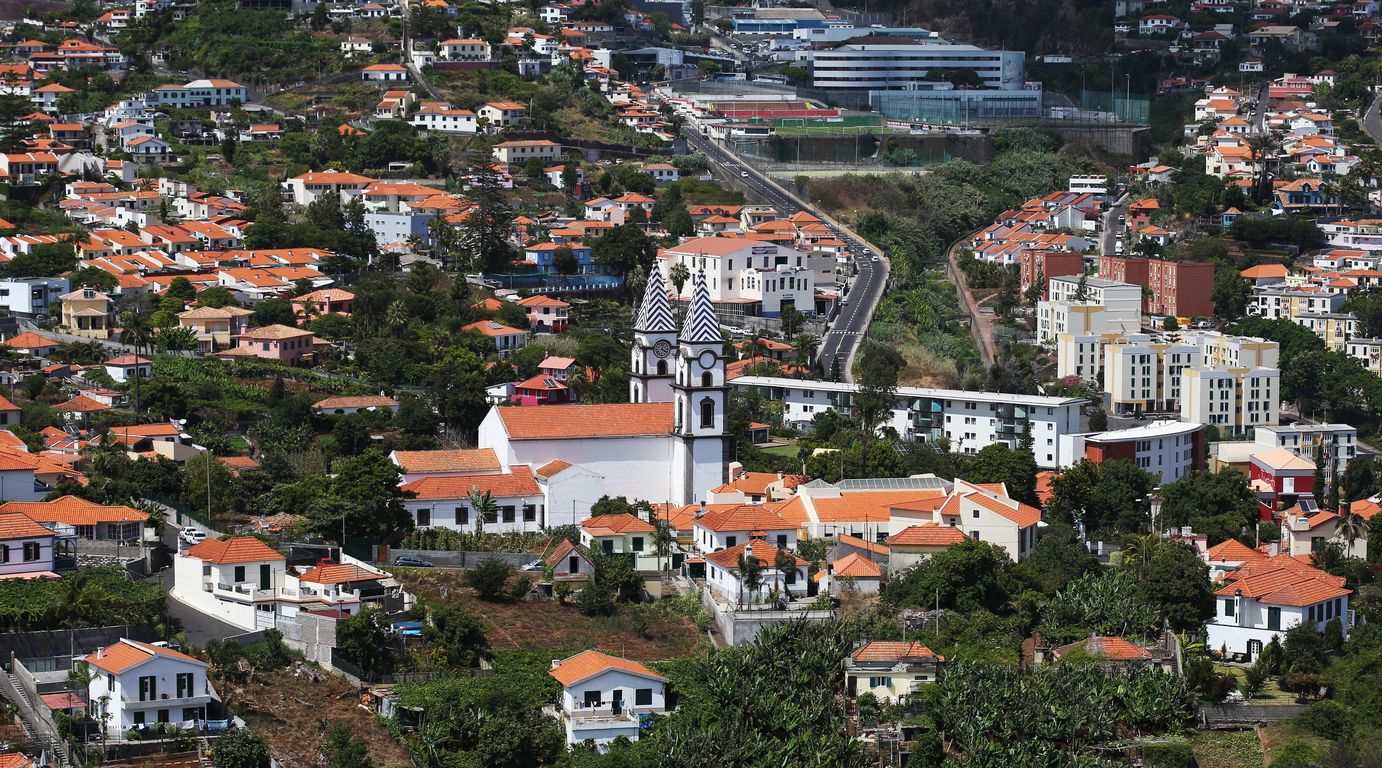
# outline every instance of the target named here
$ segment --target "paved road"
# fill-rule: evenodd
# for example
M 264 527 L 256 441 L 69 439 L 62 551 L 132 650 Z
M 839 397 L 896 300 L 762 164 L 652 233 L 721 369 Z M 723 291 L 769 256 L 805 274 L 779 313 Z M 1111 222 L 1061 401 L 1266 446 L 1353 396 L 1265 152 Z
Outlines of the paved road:
M 1127 194 L 1116 201 L 1103 216 L 1103 230 L 1100 241 L 1100 254 L 1110 255 L 1116 253 L 1116 244 L 1117 234 L 1122 231 L 1124 225 L 1119 223 L 1119 216 L 1125 217 L 1127 212 Z
M 836 359 L 844 381 L 852 381 L 851 364 L 887 282 L 889 264 L 881 257 L 875 262 L 873 251 L 854 233 L 839 227 L 831 226 L 832 232 L 850 247 L 857 273 L 848 289 L 837 317 L 822 339 L 817 358 L 828 376 Z M 741 161 L 736 155 L 702 136 L 693 127 L 687 126 L 682 132 L 693 150 L 706 156 L 719 177 L 732 186 L 742 187 L 748 195 L 774 207 L 785 217 L 801 210 L 824 218 L 822 214 L 786 191 L 754 167 Z
M 1382 145 L 1382 116 L 1378 115 L 1382 107 L 1382 94 L 1380 94 L 1366 110 L 1360 122 L 1360 126 L 1377 144 Z
M 173 568 L 169 567 L 153 577 L 159 579 L 165 594 L 168 594 L 167 605 L 168 614 L 179 623 L 188 637 L 188 642 L 200 648 L 205 648 L 209 640 L 244 634 L 247 630 L 201 612 L 174 598 L 171 594 L 173 583 Z M 180 529 L 170 522 L 164 528 L 162 543 L 170 552 L 178 552 L 181 545 L 179 538 Z M 169 521 L 173 519 L 174 514 L 170 510 Z

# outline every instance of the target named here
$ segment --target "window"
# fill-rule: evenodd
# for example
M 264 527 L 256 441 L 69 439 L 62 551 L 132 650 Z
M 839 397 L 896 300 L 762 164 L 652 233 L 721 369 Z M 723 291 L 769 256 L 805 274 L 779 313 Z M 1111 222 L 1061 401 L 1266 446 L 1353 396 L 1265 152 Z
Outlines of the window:
M 704 428 L 711 428 L 714 424 L 714 401 L 708 397 L 701 401 L 700 427 Z
M 631 538 L 631 549 L 635 552 L 642 552 L 644 548 L 644 537 L 636 536 Z
M 469 510 L 465 507 L 457 507 L 455 510 L 455 518 L 458 525 L 468 524 L 469 518 Z
M 177 673 L 175 678 L 176 690 L 176 698 L 185 698 L 194 695 L 193 689 L 194 677 L 193 673 Z
M 7 545 L 0 545 L 0 563 L 6 563 L 10 562 L 10 547 Z
M 531 504 L 525 504 L 523 507 L 523 518 L 524 522 L 534 522 L 536 519 L 536 506 Z
M 575 574 L 580 572 L 579 564 L 581 559 L 575 555 L 571 555 L 568 560 L 568 573 Z
M 641 688 L 635 690 L 635 706 L 652 706 L 653 693 L 651 688 Z
M 493 524 L 497 522 L 499 513 L 497 509 L 490 512 L 486 512 L 484 515 L 484 524 Z
M 141 676 L 139 679 L 139 701 L 148 701 L 157 699 L 157 678 L 154 676 Z
M 980 517 L 980 513 L 979 509 L 975 508 L 972 512 L 972 517 L 976 519 Z
M 1223 601 L 1224 615 L 1227 617 L 1235 617 L 1234 599 L 1226 599 Z
M 502 507 L 503 522 L 508 523 L 513 523 L 515 520 L 515 507 L 512 505 L 507 505 Z
M 416 525 L 419 527 L 430 527 L 430 509 L 418 509 L 416 512 Z
M 1281 609 L 1277 607 L 1268 607 L 1267 616 L 1267 627 L 1269 630 L 1278 631 L 1281 629 Z
M 726 548 L 733 547 L 737 545 L 737 536 L 726 536 Z
M 777 544 L 778 549 L 785 549 L 788 545 L 788 536 L 785 534 L 778 534 L 776 538 Z
M 708 388 L 713 386 L 713 377 L 711 373 L 707 371 L 702 373 L 701 382 L 702 387 Z
M 886 687 L 890 688 L 892 684 L 892 679 L 888 676 L 874 676 L 869 678 L 869 687 L 872 688 Z
M 583 694 L 583 706 L 588 707 L 598 707 L 601 703 L 602 699 L 601 692 L 597 690 L 592 691 L 585 691 Z
M 241 565 L 242 566 L 234 566 L 233 579 L 234 583 L 240 583 L 245 581 L 245 566 Z

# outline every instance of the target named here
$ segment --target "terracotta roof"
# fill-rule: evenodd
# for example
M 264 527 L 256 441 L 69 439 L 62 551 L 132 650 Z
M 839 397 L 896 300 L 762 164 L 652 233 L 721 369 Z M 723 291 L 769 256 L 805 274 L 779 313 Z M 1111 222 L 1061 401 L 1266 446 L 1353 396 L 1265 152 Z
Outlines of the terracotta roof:
M 737 570 L 739 559 L 750 545 L 753 549 L 752 557 L 770 568 L 775 562 L 779 552 L 784 552 L 800 566 L 809 565 L 807 561 L 786 550 L 781 550 L 764 540 L 752 540 L 736 546 L 723 549 L 705 555 L 705 559 L 731 571 Z
M 27 516 L 18 512 L 9 512 L 0 514 L 0 539 L 6 540 L 24 538 L 52 537 L 55 533 Z
M 127 355 L 122 355 L 105 361 L 104 365 L 115 366 L 130 366 L 151 364 L 151 360 L 141 356 Z
M 857 553 L 852 553 L 832 563 L 833 575 L 837 577 L 864 578 L 881 578 L 881 569 L 876 563 Z
M 782 517 L 758 505 L 749 505 L 745 504 L 708 512 L 694 523 L 711 531 L 718 531 L 793 530 L 797 527 Z
M 402 486 L 403 491 L 412 491 L 419 500 L 460 499 L 469 496 L 472 491 L 482 493 L 489 492 L 494 498 L 508 498 L 524 496 L 536 496 L 542 494 L 528 465 L 514 465 L 509 473 L 460 476 L 428 476 Z
M 593 537 L 612 536 L 634 533 L 653 533 L 656 529 L 649 523 L 628 513 L 596 516 L 582 521 L 580 526 Z
M 364 568 L 355 564 L 318 565 L 299 577 L 299 581 L 329 585 L 386 578 L 386 574 Z
M 9 502 L 0 507 L 0 513 L 19 512 L 40 523 L 58 523 L 75 526 L 87 526 L 102 523 L 131 522 L 142 522 L 148 519 L 147 513 L 125 506 L 103 506 L 75 496 L 65 496 L 51 501 L 25 502 Z
M 92 412 L 97 411 L 110 410 L 111 406 L 102 403 L 84 395 L 78 395 L 63 403 L 54 406 L 54 410 L 61 412 Z
M 119 674 L 157 656 L 183 661 L 206 667 L 207 663 L 168 648 L 146 644 L 122 638 L 119 642 L 86 656 L 85 661 L 90 665 L 112 674 Z
M 669 403 L 640 403 L 635 404 L 569 405 L 535 406 L 516 408 L 499 408 L 497 412 L 511 440 L 625 437 L 660 435 L 668 434 L 673 426 L 673 405 Z
M 1258 560 L 1264 557 L 1260 552 L 1233 539 L 1229 539 L 1208 549 L 1206 554 L 1207 562 L 1246 562 Z
M 527 331 L 510 327 L 503 324 L 490 320 L 481 320 L 463 326 L 461 330 L 475 331 L 487 336 L 493 337 L 502 336 L 526 334 Z
M 917 658 L 933 658 L 937 661 L 943 661 L 944 657 L 937 654 L 926 646 L 918 642 L 912 641 L 872 641 L 866 643 L 853 651 L 850 656 L 854 662 L 897 663 L 904 659 Z
M 241 333 L 242 338 L 276 340 L 312 335 L 313 332 L 278 324 L 249 329 Z
M 474 449 L 407 451 L 395 451 L 392 457 L 405 473 L 498 471 L 502 468 L 493 448 Z
M 1040 510 L 1005 497 L 1000 498 L 982 490 L 973 490 L 965 491 L 961 489 L 952 494 L 939 511 L 944 515 L 960 515 L 961 500 L 970 501 L 1014 523 L 1021 529 L 1037 524 L 1040 520 Z
M 570 687 L 601 673 L 613 669 L 663 682 L 667 681 L 645 666 L 636 662 L 604 654 L 597 651 L 588 650 L 556 663 L 548 673 L 565 687 Z
M 1119 637 L 1110 637 L 1094 636 L 1053 649 L 1053 654 L 1058 658 L 1072 650 L 1079 649 L 1092 656 L 1118 661 L 1146 660 L 1151 658 L 1151 652 L 1145 648 L 1129 642 Z
M 26 331 L 15 336 L 2 343 L 6 346 L 15 349 L 32 349 L 55 348 L 61 345 L 59 343 L 42 336 L 36 333 Z
M 364 408 L 368 407 L 391 408 L 399 405 L 398 401 L 390 397 L 374 395 L 366 395 L 364 396 L 342 396 L 327 398 L 315 403 L 313 407 L 319 409 L 327 410 L 339 408 Z
M 21 410 L 18 406 L 8 399 L 1 395 L 0 396 L 0 411 L 8 411 L 12 412 Z
M 1241 590 L 1243 596 L 1270 605 L 1297 607 L 1313 605 L 1323 601 L 1351 594 L 1351 590 L 1344 589 L 1344 578 L 1334 576 L 1286 555 L 1265 558 L 1245 564 L 1238 571 L 1228 574 L 1227 583 L 1216 591 L 1218 596 L 1231 597 Z
M 555 566 L 574 552 L 578 555 L 588 560 L 588 556 L 584 549 L 573 543 L 568 539 L 564 539 L 551 554 L 546 557 L 545 561 L 548 565 Z
M 571 467 L 573 464 L 560 460 L 554 460 L 539 468 L 534 474 L 545 479 L 553 477 Z
M 927 522 L 918 525 L 910 526 L 888 538 L 887 543 L 893 546 L 934 546 L 945 547 L 962 542 L 967 538 L 961 530 L 953 526 L 942 525 L 934 522 Z
M 846 545 L 881 555 L 889 555 L 889 550 L 887 546 L 875 542 L 871 542 L 861 538 L 848 535 L 842 534 L 837 537 L 837 543 Z
M 187 552 L 187 556 L 209 562 L 226 564 L 285 560 L 285 556 L 258 539 L 251 537 L 236 537 L 224 541 L 212 539 L 207 539 L 191 547 Z

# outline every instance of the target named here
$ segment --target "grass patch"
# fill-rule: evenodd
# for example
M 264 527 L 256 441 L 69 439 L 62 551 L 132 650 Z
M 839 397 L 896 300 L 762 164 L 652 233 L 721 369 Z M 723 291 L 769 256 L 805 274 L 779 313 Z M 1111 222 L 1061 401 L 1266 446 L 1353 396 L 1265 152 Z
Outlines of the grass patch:
M 1269 677 L 1262 690 L 1247 702 L 1256 705 L 1293 705 L 1297 703 L 1295 695 L 1281 690 L 1275 677 Z M 1238 678 L 1241 690 L 1245 681 L 1246 673 L 1246 667 L 1218 663 L 1214 665 L 1217 673 L 1224 674 L 1231 674 Z
M 1194 735 L 1190 742 L 1197 762 L 1200 768 L 1262 768 L 1264 764 L 1264 756 L 1256 731 L 1204 731 Z
M 794 444 L 787 444 L 761 448 L 759 449 L 764 453 L 790 458 L 797 458 L 798 447 Z

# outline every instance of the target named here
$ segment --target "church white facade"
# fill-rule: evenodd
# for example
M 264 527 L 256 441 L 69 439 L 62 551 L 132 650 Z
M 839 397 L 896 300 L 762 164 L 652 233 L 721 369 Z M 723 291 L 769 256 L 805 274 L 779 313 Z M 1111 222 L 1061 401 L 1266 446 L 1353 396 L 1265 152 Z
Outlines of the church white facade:
M 587 485 L 584 489 L 592 498 L 547 498 L 550 525 L 577 522 L 587 516 L 591 504 L 602 494 L 679 505 L 694 503 L 727 480 L 728 450 L 724 343 L 703 274 L 697 275 L 688 313 L 679 332 L 661 274 L 652 270 L 636 322 L 631 354 L 629 404 L 493 407 L 479 428 L 479 447 L 492 449 L 505 468 L 525 464 L 540 472 L 552 463 L 567 464 L 599 480 L 599 495 Z

